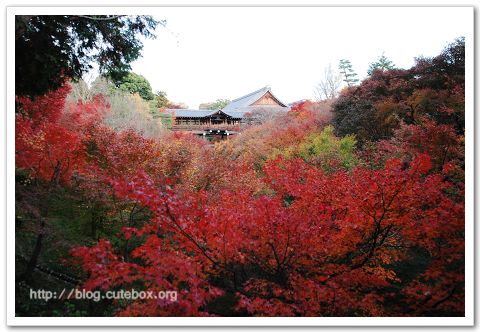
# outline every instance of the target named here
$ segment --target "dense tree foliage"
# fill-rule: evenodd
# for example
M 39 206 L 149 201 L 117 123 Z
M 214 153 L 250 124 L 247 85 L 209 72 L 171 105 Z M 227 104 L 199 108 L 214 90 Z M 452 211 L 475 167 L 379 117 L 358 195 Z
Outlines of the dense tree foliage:
M 169 101 L 167 97 L 167 93 L 163 91 L 157 91 L 155 94 L 155 107 L 159 109 L 162 108 L 169 108 L 170 101 Z
M 32 97 L 42 95 L 61 86 L 67 78 L 78 79 L 91 68 L 93 62 L 98 63 L 100 73 L 107 73 L 116 79 L 123 77 L 130 69 L 130 63 L 139 57 L 143 45 L 138 35 L 151 38 L 158 23 L 151 16 L 99 15 L 80 15 L 68 16 L 64 15 L 30 16 L 16 15 L 15 20 L 15 90 L 17 95 L 24 95 Z
M 116 85 L 122 90 L 133 94 L 137 94 L 145 100 L 149 101 L 154 99 L 156 97 L 153 93 L 152 88 L 148 80 L 144 76 L 131 72 L 124 77 L 120 80 L 116 80 Z
M 17 97 L 16 101 L 20 110 L 16 117 L 15 158 L 17 169 L 28 172 L 24 176 L 27 183 L 33 181 L 29 191 L 19 203 L 25 206 L 24 213 L 34 218 L 35 224 L 36 241 L 24 272 L 20 276 L 21 280 L 30 280 L 42 250 L 44 233 L 47 226 L 47 218 L 49 214 L 48 198 L 57 187 L 61 184 L 69 185 L 76 176 L 86 165 L 87 152 L 83 142 L 89 138 L 89 128 L 97 125 L 102 114 L 107 106 L 99 95 L 87 104 L 80 103 L 68 114 L 64 114 L 65 101 L 70 88 L 67 84 L 61 88 L 44 96 L 36 98 L 34 102 L 29 97 Z
M 465 85 L 464 80 L 465 68 L 464 61 L 465 47 L 463 38 L 459 38 L 445 49 L 440 55 L 432 58 L 417 58 L 415 66 L 408 70 L 398 69 L 374 71 L 371 76 L 355 87 L 351 87 L 343 92 L 336 102 L 333 109 L 334 113 L 333 123 L 338 135 L 355 134 L 361 144 L 367 141 L 375 141 L 392 137 L 394 131 L 403 122 L 407 124 L 420 124 L 425 121 L 432 120 L 438 123 L 452 125 L 458 133 L 463 133 L 464 125 L 464 93 Z
M 72 88 L 67 97 L 67 104 L 74 104 L 78 102 L 87 102 L 92 100 L 97 95 L 101 95 L 109 105 L 110 110 L 106 115 L 103 120 L 105 124 L 116 131 L 133 130 L 146 137 L 159 137 L 166 129 L 163 123 L 158 117 L 158 109 L 152 111 L 151 102 L 144 99 L 137 93 L 131 93 L 115 86 L 113 83 L 104 77 L 100 76 L 92 83 L 90 89 L 83 80 L 75 83 L 71 83 Z
M 463 316 L 465 304 L 464 273 L 464 137 L 459 122 L 462 111 L 459 40 L 438 57 L 418 60 L 413 70 L 375 70 L 370 78 L 343 93 L 330 112 L 328 103 L 305 102 L 294 105 L 289 112 L 243 128 L 241 134 L 212 145 L 190 133 L 168 132 L 150 138 L 131 128 L 113 128 L 107 120 L 114 108 L 103 93 L 81 100 L 69 98 L 70 84 L 34 100 L 17 96 L 16 135 L 17 235 L 17 315 L 37 315 L 205 316 Z M 177 290 L 177 301 L 153 299 L 102 300 L 97 303 L 57 301 L 33 308 L 22 285 L 35 286 L 45 265 L 59 270 L 63 261 L 62 275 L 56 274 L 63 284 L 74 280 L 81 289 L 102 291 L 125 289 L 152 291 Z M 355 129 L 339 136 L 339 112 L 344 112 L 344 125 Z M 364 111 L 359 117 L 348 118 L 359 106 Z M 63 255 L 50 251 L 53 242 Z M 414 114 L 406 107 L 417 102 Z M 356 139 L 364 141 L 360 150 Z

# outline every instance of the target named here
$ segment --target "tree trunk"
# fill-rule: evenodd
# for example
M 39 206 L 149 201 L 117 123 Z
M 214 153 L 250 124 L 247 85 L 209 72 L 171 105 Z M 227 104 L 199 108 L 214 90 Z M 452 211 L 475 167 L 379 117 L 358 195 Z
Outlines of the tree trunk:
M 51 182 L 45 194 L 44 199 L 39 201 L 39 213 L 40 225 L 35 245 L 28 263 L 26 269 L 23 274 L 19 277 L 20 281 L 30 282 L 34 271 L 37 265 L 42 249 L 43 240 L 46 226 L 47 218 L 49 211 L 49 201 L 48 201 L 53 189 Z
M 96 206 L 94 206 L 91 213 L 91 235 L 93 239 L 96 239 L 97 227 L 97 220 L 98 216 L 97 215 Z
M 29 261 L 27 264 L 26 270 L 24 272 L 19 278 L 20 281 L 24 281 L 28 282 L 31 281 L 31 278 L 34 270 L 37 265 L 39 256 L 40 256 L 45 226 L 45 219 L 41 217 L 40 229 L 38 234 L 37 237 L 36 243 Z

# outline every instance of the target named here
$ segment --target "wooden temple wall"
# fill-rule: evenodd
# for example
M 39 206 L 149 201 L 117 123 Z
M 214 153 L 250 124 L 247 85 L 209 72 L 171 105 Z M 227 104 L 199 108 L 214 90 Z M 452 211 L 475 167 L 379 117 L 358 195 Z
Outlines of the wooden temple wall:
M 210 120 L 206 121 L 202 119 L 194 119 L 176 118 L 173 127 L 172 125 L 172 130 L 177 131 L 194 131 L 210 129 L 219 129 L 234 130 L 238 130 L 240 126 L 241 121 L 237 119 L 235 120 L 230 120 L 218 123 L 219 122 L 213 122 Z

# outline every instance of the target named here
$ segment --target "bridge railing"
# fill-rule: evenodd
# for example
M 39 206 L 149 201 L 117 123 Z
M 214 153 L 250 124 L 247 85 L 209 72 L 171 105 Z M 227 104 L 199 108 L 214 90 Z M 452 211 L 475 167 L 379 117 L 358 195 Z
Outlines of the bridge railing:
M 232 125 L 234 124 L 198 124 L 200 125 L 191 124 L 185 125 L 187 124 L 181 124 L 179 125 L 173 125 L 172 128 L 173 131 L 180 131 L 185 130 L 183 131 L 204 130 L 228 130 L 237 131 L 241 128 L 239 124 Z

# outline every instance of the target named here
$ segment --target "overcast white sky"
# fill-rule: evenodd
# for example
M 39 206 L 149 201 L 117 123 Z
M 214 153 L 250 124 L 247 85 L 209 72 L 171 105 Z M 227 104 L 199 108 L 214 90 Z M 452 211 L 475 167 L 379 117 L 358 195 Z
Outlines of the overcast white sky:
M 214 101 L 221 98 L 233 99 L 270 84 L 275 95 L 286 103 L 307 98 L 314 99 L 313 88 L 322 77 L 324 69 L 329 63 L 336 69 L 341 58 L 349 59 L 360 78 L 365 77 L 369 64 L 383 53 L 400 68 L 411 68 L 417 55 L 435 56 L 450 42 L 457 37 L 466 35 L 472 19 L 471 8 L 395 8 L 391 7 L 377 8 L 360 7 L 354 8 L 308 7 L 220 7 L 192 7 L 178 8 L 165 7 L 152 9 L 151 15 L 158 19 L 167 19 L 167 28 L 157 27 L 157 39 L 145 41 L 143 56 L 132 64 L 133 71 L 146 77 L 152 85 L 154 91 L 164 90 L 171 101 L 186 103 L 190 108 L 197 108 L 200 102 Z

